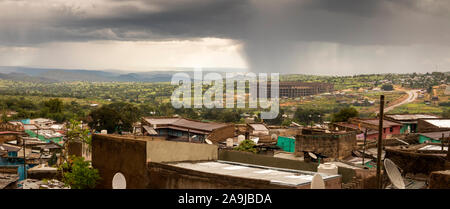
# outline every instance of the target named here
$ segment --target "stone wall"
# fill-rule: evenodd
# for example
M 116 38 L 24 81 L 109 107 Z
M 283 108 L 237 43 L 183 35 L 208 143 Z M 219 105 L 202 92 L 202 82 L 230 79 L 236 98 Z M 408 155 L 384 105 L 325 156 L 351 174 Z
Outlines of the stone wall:
M 341 159 L 345 158 L 351 155 L 352 150 L 356 147 L 356 135 L 353 131 L 345 134 L 329 134 L 325 133 L 321 134 L 305 135 L 297 135 L 296 138 L 295 152 L 296 156 L 301 156 L 303 153 L 303 151 L 309 151 L 322 154 L 330 158 L 334 158 Z

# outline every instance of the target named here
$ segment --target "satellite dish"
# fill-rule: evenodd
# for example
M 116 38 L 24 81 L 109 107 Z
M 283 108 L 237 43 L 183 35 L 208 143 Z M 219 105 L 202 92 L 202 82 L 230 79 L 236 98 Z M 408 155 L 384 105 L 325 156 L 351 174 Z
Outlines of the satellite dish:
M 384 164 L 386 172 L 392 184 L 398 189 L 405 189 L 405 184 L 402 177 L 400 172 L 396 164 L 389 159 L 386 158 L 384 161 Z
M 317 157 L 314 153 L 310 152 L 308 152 L 308 154 L 311 158 L 316 159 L 317 159 Z
M 313 176 L 311 183 L 311 189 L 325 189 L 325 183 L 321 175 L 317 173 Z
M 279 137 L 275 134 L 272 134 L 271 137 L 272 140 L 277 140 L 278 138 Z
M 213 144 L 212 141 L 208 140 L 210 139 L 205 139 L 205 142 L 208 144 Z
M 126 181 L 125 176 L 121 173 L 119 172 L 115 174 L 112 181 L 112 188 L 115 189 L 126 189 Z

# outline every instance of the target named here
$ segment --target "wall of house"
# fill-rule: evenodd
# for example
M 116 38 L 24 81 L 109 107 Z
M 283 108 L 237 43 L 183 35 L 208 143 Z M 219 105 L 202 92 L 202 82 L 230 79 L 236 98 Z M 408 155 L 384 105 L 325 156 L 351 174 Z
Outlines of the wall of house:
M 324 155 L 330 158 L 335 158 L 342 159 L 346 157 L 350 156 L 352 151 L 356 145 L 356 133 L 352 132 L 345 134 L 329 134 L 299 135 L 296 136 L 296 145 L 295 154 L 300 157 L 303 153 L 303 151 L 310 151 Z
M 184 142 L 164 141 L 147 141 L 147 161 L 158 162 L 167 162 L 188 161 L 211 160 L 217 160 L 218 156 L 218 146 L 214 145 L 193 143 Z
M 392 126 L 388 128 L 383 128 L 383 139 L 388 138 L 390 137 L 388 135 L 400 134 L 401 126 Z M 391 130 L 392 128 L 392 132 Z
M 233 124 L 230 124 L 230 125 L 217 129 L 213 131 L 209 134 L 207 138 L 213 142 L 216 143 L 225 141 L 228 138 L 233 138 L 235 134 L 235 128 Z

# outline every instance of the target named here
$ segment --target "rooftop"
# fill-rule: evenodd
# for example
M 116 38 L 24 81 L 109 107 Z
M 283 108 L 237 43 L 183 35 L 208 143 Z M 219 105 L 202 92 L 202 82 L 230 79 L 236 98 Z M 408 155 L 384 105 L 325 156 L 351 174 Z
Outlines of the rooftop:
M 392 118 L 392 119 L 401 121 L 402 120 L 414 120 L 430 118 L 438 118 L 437 116 L 424 114 L 394 114 L 390 115 L 384 115 L 387 117 Z
M 450 119 L 425 119 L 427 120 L 423 120 L 431 124 L 440 128 L 450 128 Z
M 442 134 L 444 134 L 444 137 L 447 138 L 449 137 L 450 133 L 450 131 L 442 131 L 438 132 L 433 132 L 423 133 L 419 133 L 417 134 L 422 135 L 432 139 L 439 140 L 442 138 Z
M 213 131 L 213 130 L 227 126 L 227 124 L 221 123 L 208 122 L 204 122 L 192 120 L 181 118 L 144 118 L 145 121 L 152 125 L 156 125 L 156 128 L 162 128 L 164 127 L 173 128 L 177 127 L 191 129 L 195 129 L 205 131 Z
M 267 127 L 263 124 L 247 124 L 254 129 L 256 131 L 269 131 Z
M 222 161 L 211 161 L 209 162 L 185 162 L 170 164 L 174 166 L 197 171 L 231 176 L 237 177 L 254 179 L 263 180 L 267 180 L 274 184 L 280 184 L 294 186 L 302 185 L 311 183 L 313 177 L 315 173 L 314 172 L 293 170 L 289 169 L 284 169 L 278 168 L 244 164 L 232 162 Z M 324 180 L 337 177 L 340 175 L 329 175 L 322 173 L 320 174 Z
M 372 125 L 378 126 L 379 124 L 379 119 L 358 119 L 359 122 L 360 120 L 360 122 Z M 383 128 L 388 128 L 392 126 L 401 126 L 401 124 L 393 122 L 387 120 L 383 120 Z M 357 122 L 356 120 L 355 122 Z
M 4 188 L 9 186 L 11 184 L 17 181 L 18 181 L 19 177 L 17 174 L 4 173 L 0 173 L 0 189 L 4 189 Z

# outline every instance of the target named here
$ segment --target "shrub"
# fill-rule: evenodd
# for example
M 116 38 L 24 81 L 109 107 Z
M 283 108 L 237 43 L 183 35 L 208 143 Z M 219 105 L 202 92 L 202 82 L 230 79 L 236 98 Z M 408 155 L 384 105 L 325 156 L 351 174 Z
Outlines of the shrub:
M 99 173 L 97 169 L 90 167 L 90 161 L 85 161 L 83 157 L 71 156 L 69 162 L 65 162 L 60 168 L 63 172 L 63 182 L 68 185 L 73 189 L 94 189 L 100 179 Z
M 242 141 L 240 145 L 237 147 L 233 149 L 240 151 L 244 151 L 249 152 L 256 153 L 258 152 L 256 148 L 255 149 L 256 144 L 251 140 L 245 139 L 247 140 Z

